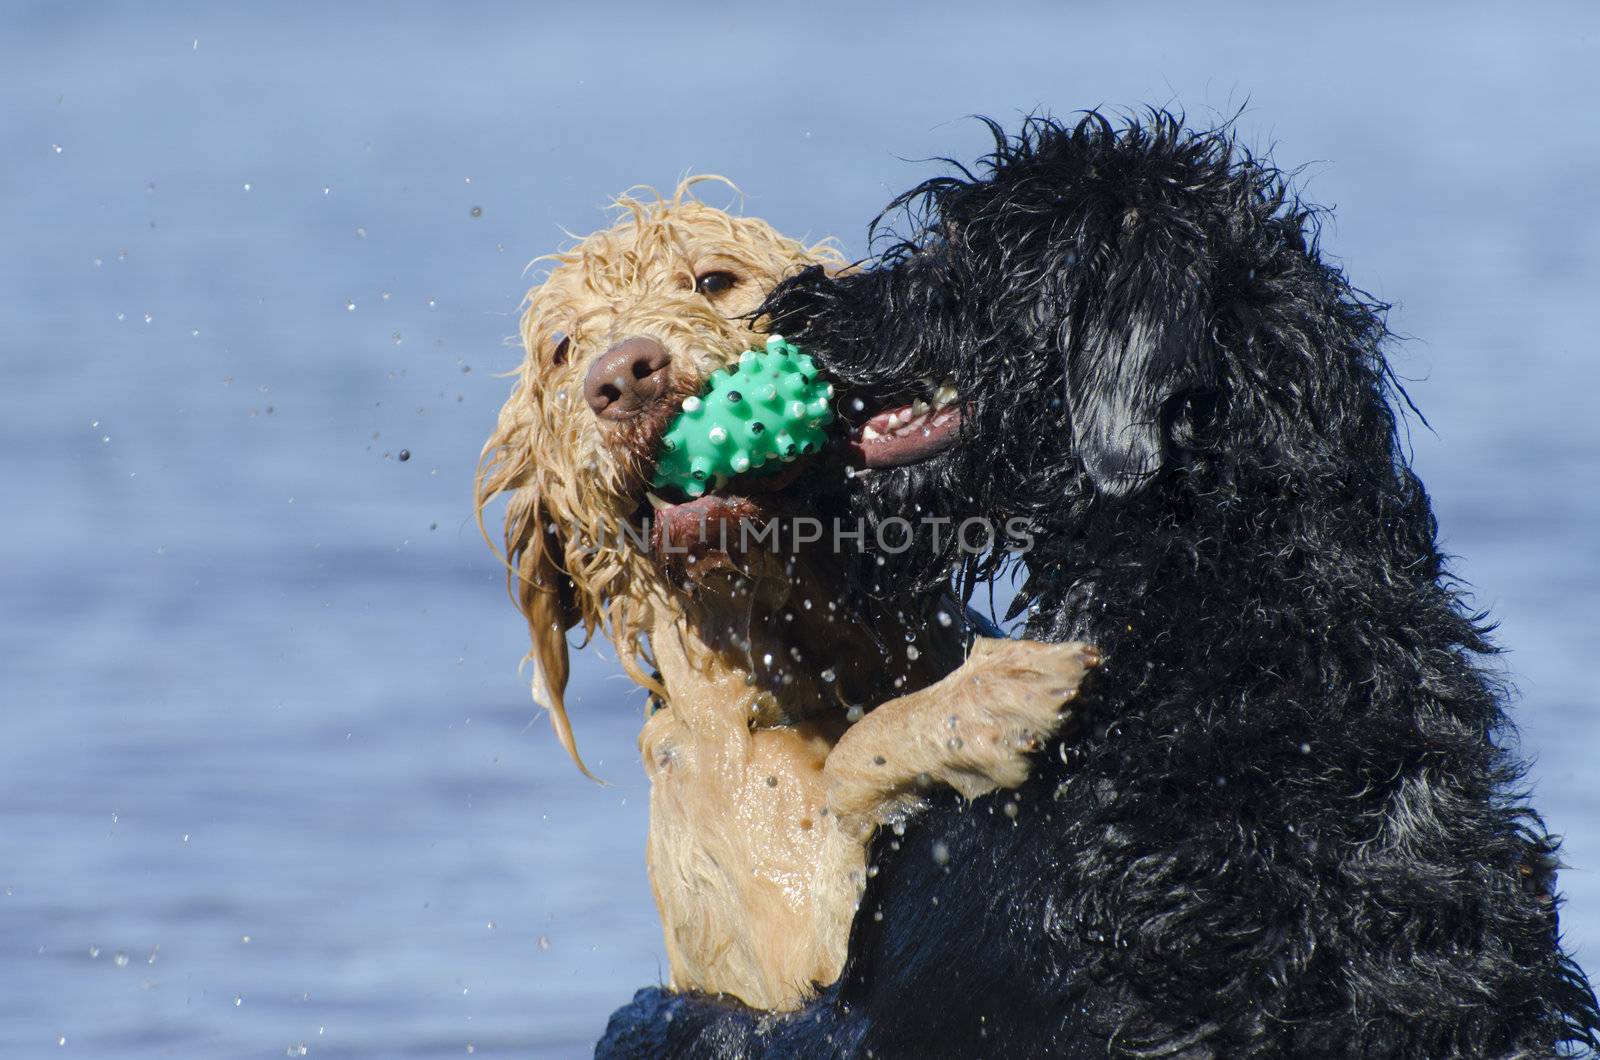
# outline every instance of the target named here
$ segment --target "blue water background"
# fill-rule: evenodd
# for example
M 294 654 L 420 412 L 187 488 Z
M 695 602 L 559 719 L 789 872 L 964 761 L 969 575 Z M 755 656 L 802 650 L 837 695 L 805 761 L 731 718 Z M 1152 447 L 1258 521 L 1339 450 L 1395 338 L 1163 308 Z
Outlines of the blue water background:
M 647 794 L 634 747 L 641 705 L 607 650 L 580 653 L 570 702 L 586 756 L 612 786 L 584 782 L 562 757 L 515 668 L 525 637 L 469 513 L 472 467 L 505 393 L 526 263 L 594 226 L 610 193 L 711 170 L 738 180 L 748 209 L 794 234 L 835 235 L 860 255 L 865 222 L 890 195 L 935 170 L 927 156 L 978 154 L 985 133 L 962 115 L 1147 103 L 1183 106 L 1203 122 L 1238 112 L 1243 138 L 1295 167 L 1312 197 L 1339 209 L 1324 243 L 1363 286 L 1396 304 L 1397 364 L 1433 425 L 1412 438 L 1458 568 L 1499 618 L 1538 805 L 1567 840 L 1565 932 L 1582 959 L 1600 969 L 1600 720 L 1596 720 L 1600 427 L 1595 300 L 1600 281 L 1594 8 L 1588 6 L 1343 4 L 1306 20 L 1293 5 L 1070 5 L 730 5 L 89 5 L 8 2 L 0 12 L 0 1013 L 0 1055 L 24 1057 L 366 1057 L 583 1055 L 613 1008 L 665 971 L 642 859 Z

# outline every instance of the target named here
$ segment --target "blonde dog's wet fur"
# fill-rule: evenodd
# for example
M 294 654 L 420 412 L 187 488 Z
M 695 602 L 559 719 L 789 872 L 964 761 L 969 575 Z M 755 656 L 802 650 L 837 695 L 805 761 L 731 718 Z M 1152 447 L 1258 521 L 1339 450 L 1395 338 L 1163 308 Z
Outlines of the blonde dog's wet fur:
M 734 216 L 695 200 L 690 180 L 671 199 L 622 196 L 617 223 L 555 256 L 549 276 L 530 292 L 521 324 L 525 359 L 479 466 L 477 508 L 506 493 L 505 545 L 511 593 L 530 626 L 535 698 L 549 709 L 560 743 L 583 769 L 565 707 L 568 630 L 603 631 L 616 645 L 625 670 L 661 704 L 644 723 L 639 744 L 652 787 L 647 862 L 662 921 L 673 988 L 727 993 L 761 1009 L 789 1009 L 838 975 L 865 874 L 865 846 L 875 827 L 910 809 L 927 784 L 946 784 L 970 797 L 1024 780 L 1027 751 L 1062 723 L 1062 708 L 1097 657 L 1085 645 L 979 640 L 963 662 L 959 638 L 936 622 L 914 628 L 921 652 L 888 660 L 880 645 L 906 643 L 908 631 L 880 617 L 872 629 L 834 605 L 839 589 L 825 557 L 744 556 L 736 570 L 685 581 L 668 576 L 652 554 L 618 539 L 616 527 L 637 512 L 654 456 L 627 425 L 601 421 L 583 401 L 583 376 L 593 359 L 624 338 L 647 335 L 669 350 L 671 399 L 699 392 L 708 376 L 766 338 L 747 317 L 776 282 L 809 264 L 843 268 L 836 250 L 789 240 L 758 219 Z M 735 277 L 733 286 L 712 292 L 697 279 L 715 272 Z M 852 726 L 845 713 L 849 701 L 877 706 Z

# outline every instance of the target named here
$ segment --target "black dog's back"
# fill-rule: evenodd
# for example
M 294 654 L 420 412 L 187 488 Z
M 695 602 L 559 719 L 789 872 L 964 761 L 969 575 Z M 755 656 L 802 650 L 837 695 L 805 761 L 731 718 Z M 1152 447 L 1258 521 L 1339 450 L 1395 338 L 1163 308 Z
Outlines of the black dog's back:
M 1491 649 L 1480 619 L 1463 610 L 1438 551 L 1429 500 L 1397 446 L 1381 311 L 1318 256 L 1314 216 L 1225 132 L 1192 132 L 1168 114 L 1137 123 L 1032 121 L 973 174 L 931 182 L 915 194 L 917 228 L 880 269 L 834 280 L 812 273 L 779 290 L 770 304 L 784 332 L 816 353 L 845 393 L 882 398 L 917 376 L 959 379 L 964 412 L 959 446 L 923 465 L 867 475 L 860 501 L 866 513 L 1033 518 L 1040 531 L 1028 564 L 1029 636 L 1094 641 L 1107 659 L 1088 697 L 1094 721 L 1076 738 L 1043 754 L 1027 786 L 970 804 L 941 799 L 898 835 L 882 835 L 843 978 L 797 1016 L 770 1020 L 718 1001 L 646 991 L 613 1019 L 602 1053 L 644 1045 L 692 1054 L 1020 1056 L 1191 1055 L 1541 1056 L 1597 1044 L 1595 997 L 1558 942 L 1552 841 L 1516 789 L 1521 765 L 1500 745 L 1510 726 L 1478 659 Z M 901 573 L 909 581 L 945 570 L 952 556 L 921 551 Z

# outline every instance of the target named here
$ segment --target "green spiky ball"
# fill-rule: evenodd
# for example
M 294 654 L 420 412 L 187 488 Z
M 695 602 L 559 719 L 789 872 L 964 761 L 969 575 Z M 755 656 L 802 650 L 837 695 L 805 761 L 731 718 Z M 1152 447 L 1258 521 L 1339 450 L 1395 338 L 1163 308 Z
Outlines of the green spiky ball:
M 834 386 L 821 380 L 811 358 L 776 334 L 767 340 L 765 352 L 752 350 L 742 353 L 738 364 L 715 372 L 701 395 L 689 398 L 664 435 L 653 487 L 675 487 L 693 499 L 740 473 L 770 474 L 800 457 L 820 452 L 826 440 L 825 429 L 835 418 L 830 404 Z

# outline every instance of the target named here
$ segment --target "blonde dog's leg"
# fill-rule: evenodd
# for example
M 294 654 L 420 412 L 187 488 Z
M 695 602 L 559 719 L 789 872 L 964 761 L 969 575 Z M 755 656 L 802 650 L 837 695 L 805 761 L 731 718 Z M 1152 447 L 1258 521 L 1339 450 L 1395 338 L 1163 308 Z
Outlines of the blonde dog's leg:
M 842 832 L 863 838 L 898 809 L 914 803 L 919 787 L 949 785 L 970 799 L 994 790 L 1019 786 L 1028 775 L 1027 755 L 1067 719 L 1062 707 L 1076 695 L 1087 671 L 1100 662 L 1097 650 L 1079 642 L 1055 644 L 1034 641 L 979 638 L 962 666 L 929 687 L 880 705 L 850 729 L 829 754 L 824 770 L 830 811 Z
M 1096 649 L 1081 643 L 1055 644 L 980 638 L 962 666 L 928 688 L 884 703 L 850 728 L 828 754 L 821 777 L 829 823 L 813 874 L 811 887 L 820 965 L 836 973 L 843 963 L 850 926 L 866 882 L 865 849 L 873 831 L 897 812 L 912 808 L 924 787 L 949 785 L 970 799 L 991 791 L 1021 785 L 1028 773 L 1027 755 L 1065 722 L 1064 705 L 1075 697 L 1087 671 L 1100 662 Z

